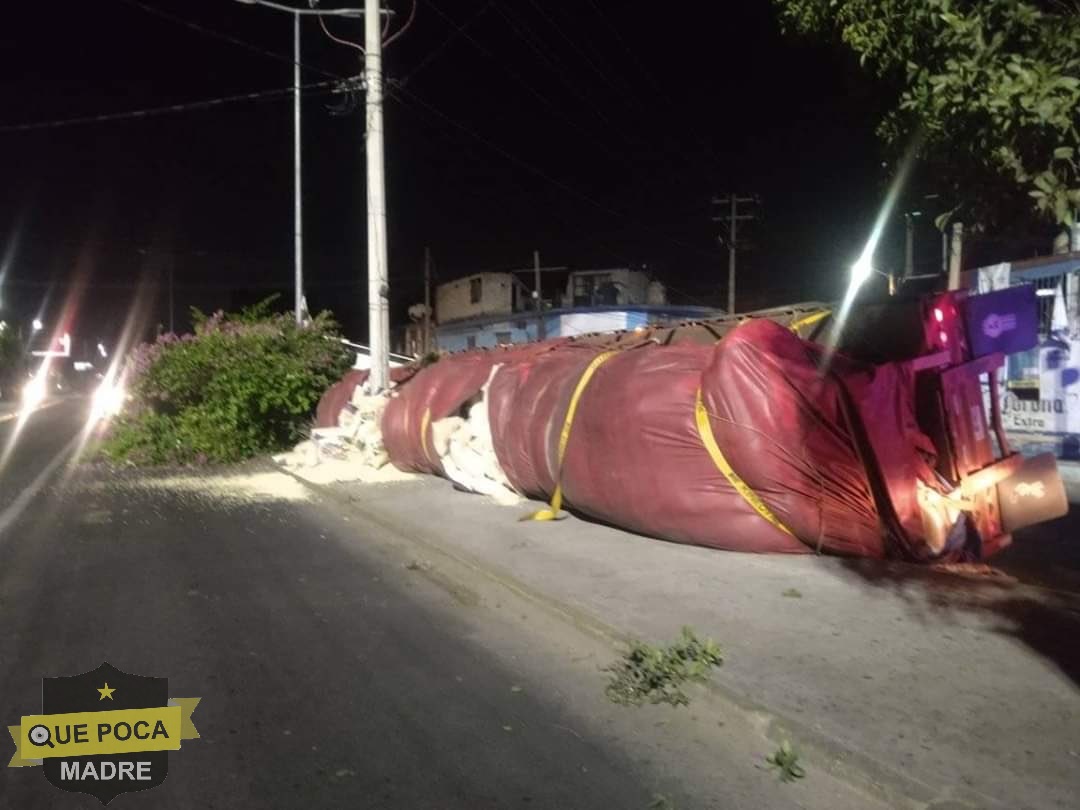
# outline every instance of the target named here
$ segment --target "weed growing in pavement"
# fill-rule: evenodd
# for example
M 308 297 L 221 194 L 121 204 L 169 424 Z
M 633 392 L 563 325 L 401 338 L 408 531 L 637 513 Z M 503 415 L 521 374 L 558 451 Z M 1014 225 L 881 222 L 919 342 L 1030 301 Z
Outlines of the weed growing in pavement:
M 631 706 L 666 703 L 673 706 L 687 705 L 690 699 L 681 688 L 686 683 L 702 683 L 707 681 L 713 668 L 722 664 L 720 647 L 711 639 L 699 640 L 691 628 L 683 627 L 679 639 L 665 647 L 656 647 L 640 641 L 634 642 L 622 658 L 604 669 L 612 676 L 605 690 L 608 699 L 617 704 Z
M 780 780 L 784 782 L 793 782 L 805 776 L 805 771 L 798 762 L 799 756 L 789 741 L 785 740 L 773 754 L 765 759 L 771 767 L 778 769 Z
M 655 794 L 649 805 L 649 810 L 676 810 L 674 802 L 666 796 L 661 794 Z
M 798 589 L 794 588 L 789 588 L 782 592 L 782 597 L 793 598 L 802 598 L 803 594 Z

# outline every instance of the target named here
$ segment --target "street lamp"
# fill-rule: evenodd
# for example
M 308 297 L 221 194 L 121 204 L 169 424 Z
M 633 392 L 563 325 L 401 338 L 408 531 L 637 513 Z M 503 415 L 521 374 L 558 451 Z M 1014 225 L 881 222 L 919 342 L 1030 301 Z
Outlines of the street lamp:
M 258 5 L 292 14 L 294 19 L 293 35 L 294 55 L 293 63 L 294 105 L 294 258 L 295 265 L 294 278 L 294 312 L 296 324 L 300 326 L 303 320 L 303 238 L 302 205 L 301 144 L 300 49 L 300 19 L 305 15 L 349 17 L 362 16 L 363 12 L 359 9 L 313 9 L 296 8 L 267 0 L 236 0 L 246 5 Z
M 896 287 L 895 277 L 893 273 L 887 273 L 876 268 L 873 265 L 871 257 L 864 254 L 851 268 L 851 279 L 850 283 L 852 288 L 856 289 L 860 287 L 874 274 L 880 275 L 888 280 L 889 296 L 895 295 Z
M 42 330 L 44 328 L 41 319 L 34 317 L 32 324 L 32 328 L 35 333 Z
M 383 89 L 381 16 L 383 12 L 381 0 L 365 0 L 363 9 L 347 8 L 326 9 L 293 7 L 269 0 L 236 0 L 245 4 L 262 6 L 294 15 L 294 128 L 296 263 L 296 317 L 298 325 L 302 319 L 302 296 L 300 136 L 300 37 L 299 20 L 301 15 L 348 17 L 363 16 L 365 20 L 364 59 L 364 76 L 366 92 L 365 114 L 366 179 L 368 262 L 367 266 L 369 343 L 371 355 L 371 368 L 367 384 L 369 391 L 376 393 L 389 388 L 389 301 L 387 261 L 382 94 Z

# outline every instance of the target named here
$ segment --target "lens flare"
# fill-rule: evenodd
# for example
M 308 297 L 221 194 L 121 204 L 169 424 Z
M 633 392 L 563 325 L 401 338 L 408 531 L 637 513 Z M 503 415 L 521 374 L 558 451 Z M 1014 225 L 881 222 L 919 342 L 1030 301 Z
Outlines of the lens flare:
M 876 218 L 868 240 L 858 258 L 852 266 L 849 282 L 843 300 L 835 318 L 831 322 L 831 329 L 824 341 L 826 350 L 823 355 L 820 366 L 822 375 L 827 372 L 843 329 L 850 314 L 851 308 L 860 289 L 875 271 L 873 258 L 883 234 L 910 173 L 921 139 L 917 137 L 909 147 L 899 164 Z

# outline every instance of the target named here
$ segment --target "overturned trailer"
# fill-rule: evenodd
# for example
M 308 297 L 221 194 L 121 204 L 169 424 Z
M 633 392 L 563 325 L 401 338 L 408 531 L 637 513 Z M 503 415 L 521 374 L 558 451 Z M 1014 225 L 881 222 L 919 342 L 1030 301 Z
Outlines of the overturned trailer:
M 402 373 L 381 418 L 382 439 L 392 463 L 403 470 L 443 475 L 476 492 L 505 487 L 532 498 L 550 499 L 551 507 L 533 516 L 549 520 L 565 509 L 661 539 L 729 550 L 789 553 L 826 553 L 931 562 L 985 559 L 1009 544 L 1014 530 L 1064 514 L 1068 506 L 1053 456 L 1026 459 L 1012 451 L 1002 428 L 997 376 L 1006 354 L 1027 349 L 1037 340 L 1034 290 L 1016 288 L 978 296 L 959 291 L 857 307 L 839 330 L 829 306 L 809 304 L 735 317 L 459 353 Z M 462 462 L 464 447 L 484 463 Z

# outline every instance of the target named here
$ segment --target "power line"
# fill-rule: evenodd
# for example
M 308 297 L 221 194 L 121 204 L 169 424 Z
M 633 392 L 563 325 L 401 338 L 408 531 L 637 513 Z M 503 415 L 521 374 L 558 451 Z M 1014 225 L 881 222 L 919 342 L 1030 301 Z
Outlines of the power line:
M 542 47 L 543 42 L 542 38 L 528 30 L 528 26 L 519 20 L 516 23 L 503 6 L 497 5 L 495 10 L 509 27 L 539 58 L 587 108 L 594 115 L 602 121 L 609 131 L 613 130 L 618 131 L 616 125 L 603 113 L 598 105 L 584 93 L 579 82 L 572 76 L 568 76 L 566 72 Z
M 520 19 L 516 21 L 504 5 L 499 4 L 495 10 L 511 29 L 563 83 L 565 87 L 585 105 L 587 109 L 604 122 L 610 132 L 618 132 L 623 142 L 636 152 L 644 148 L 653 151 L 661 149 L 670 155 L 672 163 L 679 162 L 697 177 L 701 171 L 700 162 L 692 158 L 685 150 L 673 147 L 667 138 L 662 136 L 659 140 L 646 140 L 636 128 L 627 129 L 617 125 L 602 111 L 596 100 L 583 90 L 584 85 L 549 54 L 544 38 Z M 529 0 L 539 13 L 603 80 L 607 86 L 627 99 L 631 108 L 648 112 L 648 108 L 640 96 L 620 82 L 616 82 L 594 62 L 551 16 L 546 13 L 534 0 Z M 671 109 L 672 103 L 650 75 L 650 80 L 662 101 Z M 702 138 L 698 135 L 699 146 L 709 152 L 708 157 L 715 167 L 719 165 Z M 611 155 L 609 144 L 600 144 L 606 155 Z M 604 100 L 608 98 L 606 94 L 599 97 Z
M 478 50 L 493 61 L 499 64 L 504 72 L 520 84 L 547 107 L 551 112 L 560 117 L 579 132 L 589 138 L 607 154 L 609 147 L 599 141 L 596 136 L 570 117 L 545 95 L 537 90 L 516 71 L 512 69 L 500 58 L 470 34 L 464 33 L 465 38 Z M 429 0 L 428 6 L 451 25 L 456 26 L 455 21 Z M 597 113 L 606 123 L 610 123 L 605 117 Z
M 203 35 L 230 43 L 257 54 L 271 58 L 290 65 L 299 65 L 303 68 L 330 78 L 343 79 L 340 75 L 309 64 L 299 63 L 292 57 L 270 50 L 181 17 L 136 0 L 120 0 L 118 1 L 139 9 L 149 14 L 193 30 Z
M 647 67 L 638 55 L 637 51 L 630 44 L 603 10 L 597 0 L 588 0 L 599 18 L 614 35 L 642 74 L 652 86 L 655 93 L 653 97 L 662 101 L 672 113 L 677 112 L 669 97 L 663 90 L 655 76 Z M 684 124 L 697 141 L 699 147 L 715 168 L 719 169 L 723 168 L 718 158 L 706 138 L 684 118 Z
M 543 179 L 550 184 L 575 197 L 588 203 L 601 211 L 619 219 L 628 220 L 633 219 L 624 212 L 619 211 L 598 201 L 570 185 L 551 176 L 526 160 L 515 155 L 482 135 L 467 125 L 456 120 L 432 105 L 407 87 L 392 84 L 388 85 L 389 95 L 408 109 L 408 105 L 400 94 L 405 93 L 415 102 L 435 116 L 478 141 L 518 166 Z M 715 260 L 717 254 L 669 236 L 663 236 L 665 240 L 681 248 Z
M 454 29 L 448 37 L 439 45 L 430 51 L 425 58 L 399 80 L 403 84 L 407 82 L 444 52 L 451 43 L 459 36 L 463 35 L 468 28 L 488 9 L 494 5 L 494 0 L 489 0 L 460 25 L 452 23 Z
M 149 117 L 166 114 L 207 109 L 237 102 L 252 101 L 291 95 L 295 89 L 291 87 L 257 91 L 203 100 L 121 112 L 90 115 L 20 124 L 0 126 L 0 133 L 21 132 Z M 336 80 L 303 84 L 299 89 L 306 90 L 321 89 L 329 91 L 318 95 L 340 92 L 340 81 Z
M 417 103 L 441 119 L 484 144 L 518 166 L 540 177 L 555 186 L 592 205 L 598 209 L 613 216 L 620 217 L 624 215 L 584 193 L 551 176 L 541 169 L 525 160 L 518 157 L 485 137 L 466 125 L 452 118 L 417 95 L 413 91 L 402 85 L 389 84 L 390 95 L 402 101 L 398 93 L 404 93 Z
M 267 0 L 236 0 L 242 3 L 264 6 L 277 10 L 303 16 L 316 16 L 320 17 L 329 16 L 354 17 L 359 16 L 355 9 L 329 9 L 305 8 L 287 5 Z
M 356 50 L 362 54 L 366 53 L 363 47 L 357 43 L 337 36 L 330 31 L 324 19 L 320 16 L 318 20 L 324 34 L 332 41 L 338 44 L 346 46 Z
M 612 80 L 564 30 L 544 9 L 536 0 L 529 0 L 530 4 L 534 7 L 541 17 L 548 22 L 594 72 L 608 85 L 619 92 L 627 92 L 624 88 L 618 87 Z
M 412 24 L 415 18 L 418 4 L 417 0 L 412 0 L 410 14 L 401 28 L 382 43 L 383 48 L 387 47 L 391 43 L 405 34 Z

